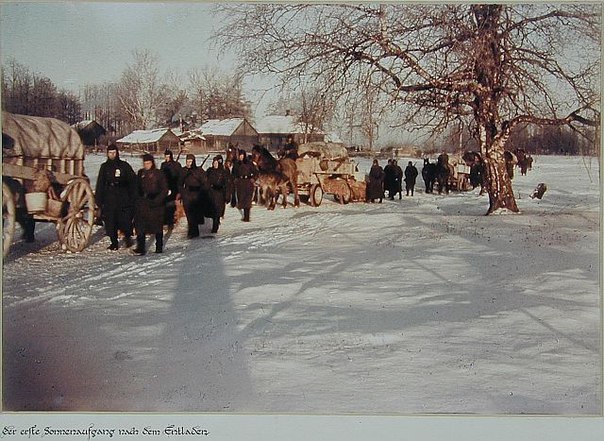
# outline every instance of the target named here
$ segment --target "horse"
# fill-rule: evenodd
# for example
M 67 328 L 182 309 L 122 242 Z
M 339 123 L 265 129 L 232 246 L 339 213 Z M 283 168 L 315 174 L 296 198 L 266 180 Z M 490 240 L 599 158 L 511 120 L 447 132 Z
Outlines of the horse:
M 267 207 L 268 210 L 274 210 L 278 199 L 279 194 L 284 195 L 284 200 L 285 202 L 289 192 L 288 191 L 287 181 L 283 174 L 275 171 L 271 172 L 260 172 L 258 178 L 257 182 L 259 189 L 259 203 L 264 203 Z
M 422 170 L 422 177 L 424 181 L 426 189 L 425 192 L 428 193 L 433 193 L 434 184 L 436 180 L 437 170 L 437 165 L 434 163 L 430 163 L 429 158 L 424 158 L 424 164 Z
M 484 178 L 484 164 L 480 153 L 473 151 L 466 151 L 462 156 L 462 158 L 466 164 L 466 165 L 470 167 L 470 184 L 472 185 L 472 189 L 474 189 L 478 186 L 482 187 L 481 188 L 480 192 L 481 196 L 485 191 Z
M 448 161 L 448 155 L 445 153 L 443 153 L 438 156 L 437 160 L 436 169 L 436 181 L 438 184 L 438 193 L 441 194 L 444 188 L 445 193 L 448 194 L 450 187 L 450 180 L 454 174 L 455 171 L 453 167 Z
M 260 145 L 255 145 L 252 149 L 252 160 L 257 166 L 260 174 L 264 173 L 275 172 L 283 175 L 283 179 L 292 190 L 294 194 L 294 206 L 299 207 L 300 203 L 297 185 L 297 166 L 294 160 L 287 158 L 283 158 L 278 160 L 264 147 Z M 283 207 L 286 208 L 287 204 L 287 193 L 283 193 Z M 276 189 L 272 189 L 271 191 L 276 191 Z

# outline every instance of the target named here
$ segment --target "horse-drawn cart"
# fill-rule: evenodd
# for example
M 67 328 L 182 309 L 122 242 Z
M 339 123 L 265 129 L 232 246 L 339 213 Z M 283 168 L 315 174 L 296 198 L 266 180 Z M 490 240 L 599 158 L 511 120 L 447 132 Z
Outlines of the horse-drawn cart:
M 324 194 L 329 193 L 334 194 L 334 198 L 341 203 L 346 203 L 357 200 L 365 200 L 365 182 L 355 180 L 358 175 L 357 165 L 349 158 L 345 148 L 337 145 L 321 142 L 313 142 L 300 145 L 298 149 L 298 158 L 296 162 L 298 173 L 298 191 L 302 200 L 306 200 L 313 206 L 320 206 Z
M 24 227 L 26 237 L 33 241 L 33 232 L 36 222 L 56 222 L 57 235 L 63 249 L 76 252 L 81 251 L 88 245 L 93 230 L 95 207 L 94 195 L 88 179 L 84 173 L 84 147 L 77 133 L 67 124 L 56 119 L 18 115 L 2 112 L 2 162 L 3 214 L 3 255 L 7 254 L 10 248 L 17 221 Z

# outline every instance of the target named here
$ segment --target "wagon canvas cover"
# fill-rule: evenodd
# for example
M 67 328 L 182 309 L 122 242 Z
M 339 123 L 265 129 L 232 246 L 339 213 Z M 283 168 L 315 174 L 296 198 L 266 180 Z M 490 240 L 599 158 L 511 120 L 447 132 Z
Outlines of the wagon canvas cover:
M 308 152 L 308 153 L 315 154 L 322 158 L 330 160 L 347 159 L 348 157 L 348 153 L 346 149 L 343 145 L 339 144 L 330 143 L 322 142 L 312 142 L 303 144 L 298 147 L 298 154 L 301 156 Z
M 2 137 L 3 141 L 2 150 L 3 157 L 17 157 L 63 159 L 84 159 L 85 154 L 84 147 L 77 132 L 66 123 L 53 118 L 37 117 L 13 114 L 6 112 L 2 112 Z

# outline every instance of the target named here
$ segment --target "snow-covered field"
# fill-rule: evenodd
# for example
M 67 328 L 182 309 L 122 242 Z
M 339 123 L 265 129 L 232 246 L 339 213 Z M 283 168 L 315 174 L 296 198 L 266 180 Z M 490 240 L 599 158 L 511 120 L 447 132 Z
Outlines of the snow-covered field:
M 343 206 L 326 197 L 321 207 L 279 208 L 273 212 L 254 206 L 251 224 L 241 223 L 239 211 L 229 207 L 219 233 L 213 237 L 206 222 L 203 238 L 187 241 L 185 219 L 167 241 L 164 255 L 133 256 L 125 248 L 111 253 L 102 228 L 96 227 L 91 245 L 80 254 L 61 253 L 52 224 L 38 225 L 36 244 L 15 243 L 3 266 L 3 389 L 5 410 L 164 411 L 341 414 L 531 414 L 588 415 L 602 413 L 602 345 L 599 242 L 600 190 L 598 161 L 572 157 L 537 157 L 532 171 L 513 180 L 522 214 L 484 216 L 489 200 L 476 192 L 424 195 L 420 178 L 415 196 L 377 204 L 356 203 Z M 103 155 L 87 157 L 87 171 L 94 183 Z M 549 185 L 543 200 L 528 198 L 539 181 Z M 126 157 L 138 170 L 141 160 Z M 369 161 L 361 161 L 361 170 L 368 170 Z

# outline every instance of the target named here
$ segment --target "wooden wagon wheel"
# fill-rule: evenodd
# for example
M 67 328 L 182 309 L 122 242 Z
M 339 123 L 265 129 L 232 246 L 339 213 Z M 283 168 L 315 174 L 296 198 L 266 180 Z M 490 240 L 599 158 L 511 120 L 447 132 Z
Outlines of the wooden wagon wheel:
M 321 204 L 323 197 L 323 190 L 320 184 L 313 184 L 310 189 L 310 196 L 311 206 L 317 207 Z
M 14 196 L 7 184 L 3 182 L 2 187 L 3 215 L 3 256 L 7 256 L 13 239 L 16 220 L 16 210 Z
M 345 185 L 341 186 L 342 187 L 338 189 L 338 192 L 334 194 L 334 199 L 338 202 L 342 204 L 347 204 L 351 202 L 352 198 L 352 191 L 350 187 L 346 181 Z
M 68 183 L 61 195 L 61 199 L 63 203 L 63 207 L 60 219 L 57 223 L 57 232 L 62 248 L 74 252 L 78 252 L 83 250 L 88 245 L 92 232 L 94 221 L 95 202 L 92 190 L 88 182 L 82 178 L 76 178 Z

